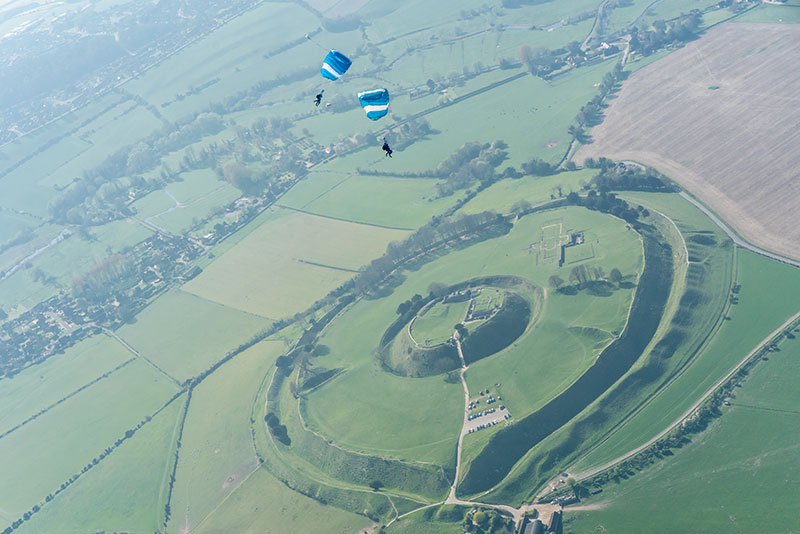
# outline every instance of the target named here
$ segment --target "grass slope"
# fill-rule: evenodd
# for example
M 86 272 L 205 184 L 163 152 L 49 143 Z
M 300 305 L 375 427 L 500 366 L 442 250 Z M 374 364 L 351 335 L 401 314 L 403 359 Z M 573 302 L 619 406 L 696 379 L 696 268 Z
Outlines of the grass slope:
M 723 409 L 723 416 L 671 457 L 629 479 L 607 487 L 603 493 L 582 504 L 598 504 L 599 510 L 566 513 L 564 532 L 578 534 L 594 532 L 601 526 L 607 531 L 626 532 L 644 530 L 655 534 L 681 531 L 714 534 L 735 531 L 748 532 L 766 529 L 775 533 L 795 533 L 800 525 L 795 512 L 800 493 L 796 480 L 800 474 L 800 428 L 797 409 L 800 397 L 793 381 L 800 371 L 800 342 L 786 339 L 779 352 L 770 354 L 769 361 L 760 362 L 736 393 L 731 406 Z

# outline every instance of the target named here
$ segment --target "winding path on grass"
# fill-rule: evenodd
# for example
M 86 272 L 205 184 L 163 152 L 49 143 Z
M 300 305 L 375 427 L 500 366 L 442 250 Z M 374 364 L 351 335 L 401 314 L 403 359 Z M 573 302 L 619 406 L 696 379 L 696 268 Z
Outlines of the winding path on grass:
M 723 384 L 728 380 L 760 350 L 769 343 L 778 335 L 800 319 L 800 310 L 763 339 L 724 376 L 717 381 L 674 422 L 644 444 L 602 465 L 571 475 L 576 481 L 585 480 L 630 458 L 652 445 L 686 420 L 691 417 L 697 408 L 706 400 Z M 537 498 L 548 492 L 549 489 L 536 497 Z

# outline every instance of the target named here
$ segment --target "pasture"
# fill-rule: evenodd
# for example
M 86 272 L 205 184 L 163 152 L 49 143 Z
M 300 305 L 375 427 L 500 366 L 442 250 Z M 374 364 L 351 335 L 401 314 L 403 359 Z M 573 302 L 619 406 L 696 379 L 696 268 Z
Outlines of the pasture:
M 800 23 L 800 4 L 789 2 L 784 5 L 769 5 L 763 4 L 735 19 L 736 22 L 762 23 L 779 24 L 796 24 Z
M 177 437 L 177 422 L 186 399 L 185 395 L 175 400 L 117 449 L 20 527 L 17 532 L 25 534 L 76 533 L 105 531 L 120 532 L 148 532 L 157 530 L 161 525 L 166 497 L 166 485 L 174 456 L 175 441 Z
M 486 210 L 493 210 L 506 214 L 511 213 L 512 208 L 519 200 L 526 200 L 534 206 L 544 204 L 558 198 L 560 187 L 564 197 L 572 191 L 579 192 L 584 184 L 589 182 L 596 172 L 590 168 L 577 171 L 560 173 L 553 176 L 541 177 L 526 176 L 517 180 L 504 180 L 494 183 L 460 208 L 459 213 L 479 213 Z
M 256 394 L 265 375 L 276 359 L 286 348 L 282 341 L 263 341 L 238 355 L 194 389 L 182 436 L 180 454 L 173 493 L 172 506 L 175 511 L 171 519 L 171 530 L 177 531 L 186 526 L 195 529 L 250 476 L 259 466 L 252 443 L 249 420 L 252 404 L 259 401 Z
M 175 385 L 142 361 L 136 361 L 49 411 L 44 415 L 0 440 L 0 464 L 5 480 L 15 480 L 15 485 L 0 485 L 0 501 L 4 515 L 18 517 L 42 500 L 85 466 L 130 429 L 159 408 L 177 391 Z
M 412 229 L 421 226 L 433 216 L 446 210 L 454 204 L 457 199 L 455 195 L 448 197 L 439 197 L 436 191 L 437 180 L 428 178 L 415 178 L 364 176 L 357 174 L 348 175 L 321 173 L 316 173 L 301 182 L 285 197 L 281 200 L 282 205 L 300 208 L 319 215 L 342 218 L 362 223 Z M 295 195 L 295 189 L 305 184 L 308 180 L 308 185 Z M 318 195 L 308 199 L 312 190 Z M 320 191 L 324 187 L 328 188 Z
M 210 168 L 201 170 L 185 172 L 180 175 L 181 181 L 170 183 L 162 189 L 153 192 L 133 204 L 139 217 L 156 226 L 172 233 L 179 234 L 184 233 L 195 225 L 200 220 L 212 215 L 215 210 L 233 202 L 241 196 L 241 191 L 226 182 L 220 180 Z
M 187 46 L 172 56 L 125 85 L 125 89 L 144 98 L 159 109 L 170 121 L 213 103 L 218 102 L 261 81 L 272 79 L 278 71 L 290 72 L 317 62 L 321 54 L 308 42 L 300 45 L 309 59 L 300 64 L 282 59 L 279 54 L 276 59 L 266 58 L 265 55 L 317 28 L 319 23 L 316 17 L 298 5 L 281 3 L 267 2 L 252 9 L 242 16 L 229 21 L 208 35 Z
M 69 288 L 73 278 L 88 271 L 92 266 L 111 255 L 117 253 L 146 239 L 152 234 L 151 230 L 132 220 L 118 220 L 99 226 L 89 228 L 84 236 L 74 232 L 62 241 L 48 249 L 31 261 L 33 266 L 39 268 L 48 275 L 56 278 L 59 285 L 64 288 Z
M 287 487 L 264 469 L 257 469 L 197 528 L 196 532 L 211 534 L 227 531 L 240 533 L 283 534 L 290 532 L 322 532 L 334 534 L 354 534 L 373 524 L 368 518 L 330 506 L 326 506 Z
M 653 166 L 688 189 L 724 219 L 743 237 L 754 244 L 787 256 L 800 257 L 800 229 L 791 221 L 800 203 L 800 194 L 795 171 L 800 165 L 800 152 L 791 149 L 800 137 L 796 125 L 800 119 L 800 110 L 790 88 L 797 83 L 798 70 L 787 74 L 786 65 L 800 63 L 799 47 L 793 45 L 800 35 L 800 28 L 790 25 L 728 24 L 713 29 L 705 36 L 658 62 L 636 72 L 623 85 L 618 97 L 612 104 L 603 123 L 592 130 L 593 144 L 582 146 L 575 160 L 599 156 L 634 160 Z M 770 176 L 769 181 L 755 177 Z
M 781 342 L 779 352 L 771 353 L 768 361 L 759 362 L 730 400 L 731 406 L 722 408 L 722 416 L 666 460 L 616 484 L 608 484 L 602 493 L 581 503 L 598 508 L 590 511 L 565 511 L 564 531 L 579 534 L 594 532 L 601 527 L 608 531 L 636 531 L 644 529 L 650 532 L 700 531 L 712 534 L 730 532 L 732 528 L 744 531 L 757 531 L 767 525 L 770 532 L 793 532 L 799 524 L 794 505 L 800 498 L 796 481 L 800 473 L 800 438 L 797 407 L 800 397 L 793 381 L 800 371 L 800 343 L 794 339 Z
M 152 361 L 171 377 L 180 382 L 199 374 L 224 357 L 226 353 L 270 325 L 269 320 L 205 300 L 192 294 L 177 289 L 163 295 L 138 314 L 134 323 L 125 325 L 118 330 L 118 335 L 144 356 Z
M 307 308 L 314 302 L 352 277 L 360 267 L 381 254 L 389 242 L 406 237 L 407 231 L 387 229 L 306 214 L 284 209 L 275 213 L 276 217 L 262 224 L 207 267 L 203 273 L 185 285 L 184 290 L 231 308 L 275 319 L 290 316 Z
M 116 341 L 105 336 L 96 336 L 85 340 L 68 349 L 62 354 L 57 354 L 36 365 L 28 367 L 12 378 L 0 379 L 0 396 L 5 400 L 0 407 L 0 434 L 3 434 L 56 403 L 77 392 L 76 391 L 132 358 L 132 354 Z

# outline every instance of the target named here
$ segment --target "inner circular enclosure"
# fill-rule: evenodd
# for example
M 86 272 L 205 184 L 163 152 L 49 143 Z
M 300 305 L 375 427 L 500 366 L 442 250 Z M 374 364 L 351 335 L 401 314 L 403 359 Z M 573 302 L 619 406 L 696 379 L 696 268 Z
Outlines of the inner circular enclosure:
M 481 285 L 474 281 L 451 286 L 443 297 L 428 296 L 427 301 L 419 303 L 419 309 L 415 312 L 408 313 L 401 324 L 396 323 L 386 331 L 394 334 L 391 338 L 379 351 L 385 369 L 400 376 L 419 377 L 431 376 L 458 369 L 461 364 L 453 334 L 458 330 L 464 358 L 467 364 L 489 356 L 503 349 L 512 343 L 524 332 L 531 320 L 532 301 L 537 296 L 529 284 L 511 284 L 514 290 L 488 285 Z
M 452 337 L 455 330 L 455 325 L 462 324 L 471 332 L 484 323 L 503 306 L 505 294 L 501 289 L 489 287 L 479 287 L 457 291 L 433 301 L 427 305 L 413 318 L 409 327 L 409 334 L 416 345 L 423 347 L 431 347 L 446 342 Z

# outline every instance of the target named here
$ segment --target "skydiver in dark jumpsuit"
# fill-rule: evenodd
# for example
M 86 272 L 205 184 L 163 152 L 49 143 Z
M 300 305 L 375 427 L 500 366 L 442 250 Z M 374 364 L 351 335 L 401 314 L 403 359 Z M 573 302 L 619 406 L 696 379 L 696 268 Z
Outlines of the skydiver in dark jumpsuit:
M 382 148 L 386 153 L 386 157 L 387 156 L 391 158 L 393 152 L 385 138 L 383 140 L 384 142 Z
M 324 89 L 323 89 L 316 95 L 315 100 L 315 105 L 318 107 L 320 104 L 323 97 Z

